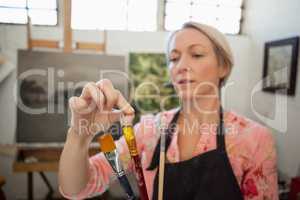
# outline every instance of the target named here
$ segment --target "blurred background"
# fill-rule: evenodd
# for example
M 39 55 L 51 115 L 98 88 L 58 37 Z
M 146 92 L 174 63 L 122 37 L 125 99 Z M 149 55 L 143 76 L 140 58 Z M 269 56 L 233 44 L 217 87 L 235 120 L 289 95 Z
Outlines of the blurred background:
M 0 163 L 0 199 L 59 199 L 57 184 L 57 163 L 65 138 L 69 120 L 67 101 L 70 96 L 79 95 L 84 84 L 89 81 L 96 81 L 102 78 L 109 78 L 138 111 L 136 122 L 141 114 L 156 113 L 163 109 L 169 109 L 178 106 L 178 101 L 170 84 L 165 56 L 166 39 L 170 32 L 180 27 L 183 23 L 191 20 L 211 25 L 225 33 L 233 51 L 235 61 L 233 71 L 223 92 L 223 104 L 226 109 L 235 111 L 267 126 L 272 130 L 276 143 L 278 154 L 278 168 L 281 199 L 297 199 L 297 195 L 300 191 L 300 158 L 299 154 L 300 134 L 300 94 L 298 65 L 299 51 L 300 20 L 299 16 L 300 0 L 113 0 L 0 0 Z M 122 192 L 117 183 L 99 199 L 122 199 Z M 99 151 L 99 147 L 95 145 L 91 147 L 91 156 Z

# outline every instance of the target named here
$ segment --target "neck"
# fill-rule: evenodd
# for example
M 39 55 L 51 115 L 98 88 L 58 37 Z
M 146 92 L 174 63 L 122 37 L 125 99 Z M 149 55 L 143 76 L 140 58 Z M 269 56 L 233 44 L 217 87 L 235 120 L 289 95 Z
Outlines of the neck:
M 220 100 L 216 97 L 217 98 L 200 98 L 195 100 L 189 101 L 183 101 L 182 104 L 182 114 L 184 118 L 185 119 L 191 122 L 196 120 L 200 123 L 213 123 L 218 121 L 219 117 Z

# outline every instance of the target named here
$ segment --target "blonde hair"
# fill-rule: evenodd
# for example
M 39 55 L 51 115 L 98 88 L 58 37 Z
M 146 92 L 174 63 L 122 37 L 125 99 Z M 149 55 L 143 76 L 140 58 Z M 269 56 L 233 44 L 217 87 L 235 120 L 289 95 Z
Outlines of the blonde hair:
M 192 28 L 197 30 L 202 33 L 207 37 L 209 38 L 213 45 L 214 51 L 218 60 L 218 63 L 229 68 L 229 72 L 228 73 L 225 77 L 221 79 L 220 84 L 221 82 L 221 86 L 224 86 L 230 75 L 234 64 L 234 60 L 231 48 L 224 34 L 219 31 L 215 28 L 204 24 L 202 24 L 195 22 L 187 22 L 179 29 L 171 33 L 169 37 L 168 36 L 166 53 L 167 57 L 169 53 L 170 43 L 172 39 L 178 31 L 188 28 Z

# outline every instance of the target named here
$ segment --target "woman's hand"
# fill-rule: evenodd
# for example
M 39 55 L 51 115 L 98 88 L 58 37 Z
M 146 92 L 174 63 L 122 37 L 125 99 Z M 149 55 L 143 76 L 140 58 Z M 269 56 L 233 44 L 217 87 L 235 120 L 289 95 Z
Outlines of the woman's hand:
M 82 94 L 78 97 L 71 97 L 69 100 L 69 106 L 72 114 L 71 119 L 71 129 L 75 132 L 80 135 L 85 135 L 84 138 L 89 138 L 89 141 L 91 141 L 95 133 L 106 130 L 111 126 L 114 121 L 120 120 L 121 115 L 124 114 L 124 119 L 127 123 L 131 123 L 131 122 L 134 117 L 134 110 L 119 91 L 114 88 L 110 80 L 104 79 L 96 83 L 94 82 L 90 82 L 85 85 L 82 91 Z M 118 110 L 112 109 L 116 107 L 118 108 Z
M 110 80 L 103 79 L 96 83 L 92 82 L 85 85 L 80 96 L 78 97 L 70 97 L 69 104 L 71 111 L 71 128 L 69 129 L 65 145 L 60 160 L 58 177 L 59 175 L 59 182 L 61 191 L 71 196 L 77 194 L 85 188 L 90 179 L 89 174 L 90 165 L 88 149 L 89 145 L 92 140 L 95 133 L 107 130 L 115 121 L 120 120 L 121 115 L 124 115 L 124 121 L 130 124 L 134 116 L 134 110 L 118 90 L 114 88 Z M 114 107 L 118 108 L 118 111 L 113 110 Z

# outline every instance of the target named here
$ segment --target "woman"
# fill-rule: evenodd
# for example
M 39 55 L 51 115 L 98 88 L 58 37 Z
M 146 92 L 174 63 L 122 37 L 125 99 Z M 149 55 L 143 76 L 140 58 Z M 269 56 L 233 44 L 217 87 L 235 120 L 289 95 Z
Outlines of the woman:
M 192 22 L 183 25 L 181 29 L 173 33 L 169 39 L 167 50 L 168 64 L 172 83 L 175 88 L 181 103 L 180 109 L 163 112 L 155 116 L 144 116 L 135 128 L 138 149 L 141 156 L 146 185 L 150 199 L 157 199 L 157 168 L 159 161 L 159 134 L 157 134 L 156 121 L 164 116 L 167 124 L 176 124 L 176 130 L 168 129 L 167 133 L 164 195 L 164 199 L 203 199 L 207 200 L 218 199 L 255 199 L 253 200 L 264 199 L 274 200 L 278 199 L 277 188 L 276 155 L 273 139 L 268 129 L 257 123 L 230 111 L 223 111 L 221 106 L 220 91 L 230 74 L 233 64 L 233 57 L 229 46 L 223 34 L 209 26 Z M 112 170 L 102 153 L 92 157 L 88 158 L 88 147 L 96 130 L 89 130 L 80 128 L 80 121 L 85 120 L 90 127 L 93 123 L 101 124 L 107 127 L 119 117 L 119 113 L 110 112 L 114 106 L 118 106 L 123 112 L 126 121 L 130 124 L 135 112 L 118 91 L 113 86 L 109 80 L 101 80 L 96 83 L 90 83 L 85 86 L 80 97 L 71 97 L 70 102 L 70 108 L 72 112 L 72 124 L 69 130 L 65 146 L 61 157 L 59 175 L 60 190 L 68 198 L 82 198 L 104 192 L 107 188 L 113 176 Z M 132 170 L 133 167 L 125 140 L 121 138 L 117 143 L 117 147 L 128 170 Z M 87 109 L 92 102 L 97 106 L 91 109 Z

